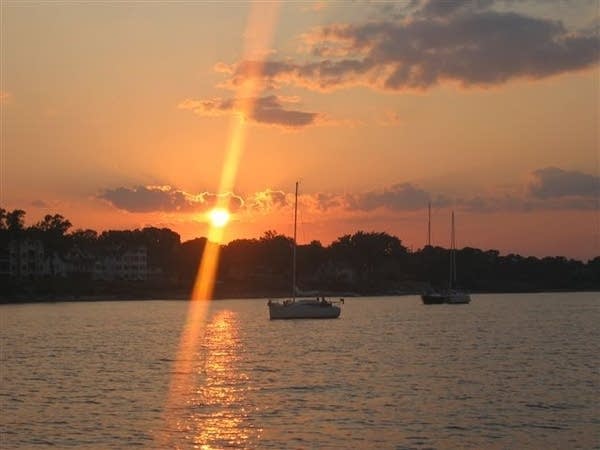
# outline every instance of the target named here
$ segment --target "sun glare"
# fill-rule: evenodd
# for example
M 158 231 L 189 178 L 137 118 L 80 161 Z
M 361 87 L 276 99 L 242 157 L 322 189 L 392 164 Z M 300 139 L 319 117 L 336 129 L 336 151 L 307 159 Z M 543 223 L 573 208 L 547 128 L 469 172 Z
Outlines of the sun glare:
M 197 355 L 202 344 L 208 306 L 213 294 L 219 259 L 220 245 L 225 231 L 225 227 L 230 220 L 231 216 L 228 210 L 226 197 L 218 197 L 216 207 L 209 212 L 207 217 L 210 224 L 206 243 L 192 292 L 186 322 L 181 336 L 165 409 L 168 424 L 167 429 L 179 429 L 182 423 L 189 430 L 189 420 L 197 420 L 193 416 L 188 420 L 176 412 L 181 411 L 180 405 L 189 401 L 189 393 L 203 389 L 203 386 L 196 386 L 196 373 Z M 279 6 L 279 2 L 257 2 L 252 5 L 246 28 L 243 60 L 262 60 L 267 53 L 275 26 Z M 235 185 L 236 174 L 244 146 L 246 123 L 238 117 L 232 117 L 231 130 L 219 186 L 219 192 L 232 192 Z M 260 85 L 256 82 L 242 83 L 236 92 L 236 97 L 241 103 L 245 116 L 250 116 L 255 107 L 254 99 L 259 97 Z M 165 449 L 174 445 L 168 445 L 171 438 L 169 432 L 158 436 Z M 228 438 L 237 433 L 237 424 L 232 424 L 233 431 L 228 430 Z M 259 79 L 263 64 L 259 64 L 256 69 L 256 78 Z M 210 428 L 210 421 L 204 421 L 202 428 Z M 219 428 L 224 429 L 227 424 L 219 424 Z M 226 395 L 226 393 L 217 393 L 217 397 Z M 246 432 L 242 430 L 240 436 L 246 436 Z M 217 371 L 222 370 L 216 366 Z
M 230 218 L 230 213 L 226 209 L 220 208 L 215 208 L 209 212 L 209 219 L 212 226 L 219 228 L 223 227 L 229 222 Z

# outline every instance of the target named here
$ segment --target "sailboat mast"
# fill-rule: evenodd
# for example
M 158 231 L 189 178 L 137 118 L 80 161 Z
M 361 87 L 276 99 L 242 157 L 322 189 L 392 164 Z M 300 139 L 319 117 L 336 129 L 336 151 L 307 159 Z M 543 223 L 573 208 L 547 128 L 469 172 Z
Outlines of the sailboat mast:
M 292 274 L 292 300 L 295 301 L 296 285 L 296 262 L 297 240 L 297 214 L 298 192 L 298 187 L 299 183 L 296 181 L 295 190 L 295 196 L 294 219 L 293 247 Z
M 429 202 L 428 205 L 428 246 L 431 246 L 431 202 Z
M 455 220 L 454 211 L 452 211 L 451 232 L 451 247 L 452 245 L 451 254 L 451 265 L 452 275 L 451 273 L 452 279 L 452 286 L 455 286 L 456 282 L 456 252 L 455 229 Z

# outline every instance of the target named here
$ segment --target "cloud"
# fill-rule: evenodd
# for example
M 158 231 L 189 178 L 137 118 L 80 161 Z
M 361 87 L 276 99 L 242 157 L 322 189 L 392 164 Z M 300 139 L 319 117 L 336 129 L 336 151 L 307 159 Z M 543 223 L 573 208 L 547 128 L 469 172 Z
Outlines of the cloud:
M 341 208 L 347 206 L 347 200 L 342 196 L 336 194 L 326 193 L 318 193 L 311 196 L 312 202 L 306 202 L 308 203 L 312 203 L 315 208 L 320 211 L 326 211 Z
M 430 201 L 440 207 L 448 205 L 447 199 L 439 195 L 435 197 L 428 192 L 409 183 L 399 183 L 381 190 L 368 192 L 351 196 L 348 203 L 350 208 L 359 210 L 368 211 L 378 208 L 385 208 L 394 211 L 408 211 L 421 209 L 426 207 Z
M 397 213 L 416 211 L 425 209 L 430 201 L 435 208 L 449 208 L 483 214 L 499 212 L 526 212 L 544 210 L 591 210 L 597 208 L 599 178 L 579 172 L 571 172 L 555 168 L 534 170 L 528 177 L 528 182 L 500 190 L 494 189 L 488 192 L 480 191 L 470 196 L 452 196 L 442 192 L 434 192 L 408 182 L 401 182 L 375 190 L 363 192 L 342 194 L 333 192 L 322 192 L 299 195 L 300 208 L 309 215 L 328 214 L 371 214 L 375 211 Z M 245 208 L 267 214 L 293 205 L 293 194 L 268 189 L 246 197 Z
M 357 193 L 320 192 L 299 195 L 299 206 L 307 215 L 330 214 L 372 214 L 374 210 L 395 213 L 409 212 L 425 209 L 430 201 L 435 208 L 451 208 L 477 213 L 512 212 L 525 212 L 543 210 L 597 210 L 600 197 L 600 177 L 576 171 L 569 171 L 554 167 L 549 167 L 530 172 L 525 183 L 506 189 L 487 192 L 480 191 L 471 196 L 451 196 L 442 192 L 433 192 L 408 182 L 400 182 L 380 189 Z M 198 213 L 205 212 L 213 207 L 224 197 L 228 200 L 230 211 L 267 215 L 294 206 L 294 193 L 271 189 L 255 192 L 243 198 L 233 193 L 218 194 L 206 192 L 193 194 L 168 186 L 139 186 L 134 188 L 121 187 L 104 191 L 99 197 L 117 208 L 135 213 L 156 212 L 185 213 Z
M 263 213 L 268 213 L 272 211 L 289 205 L 290 203 L 288 197 L 292 194 L 286 194 L 285 192 L 278 190 L 265 189 L 264 191 L 257 192 L 246 198 L 245 204 L 247 209 Z
M 565 197 L 570 197 L 597 198 L 600 194 L 600 177 L 576 171 L 568 171 L 553 167 L 548 167 L 532 172 L 529 183 L 527 187 L 529 193 L 535 198 L 546 199 Z
M 205 100 L 186 99 L 177 106 L 181 109 L 190 110 L 201 116 L 217 116 L 231 114 L 239 114 L 254 122 L 267 125 L 272 125 L 290 129 L 296 129 L 320 123 L 323 118 L 320 114 L 291 109 L 286 109 L 285 104 L 298 103 L 298 97 L 289 97 L 270 95 L 256 98 L 244 99 L 226 99 L 216 98 Z
M 205 210 L 210 209 L 214 207 L 224 199 L 226 200 L 225 206 L 232 212 L 236 212 L 244 207 L 244 202 L 243 198 L 230 192 L 220 194 L 214 193 L 205 192 L 193 196 L 199 203 L 203 205 L 201 209 Z
M 503 211 L 504 212 L 528 212 L 537 209 L 549 209 L 547 205 L 543 205 L 539 202 L 535 202 L 524 196 L 512 193 L 497 194 L 493 192 L 487 195 L 481 194 L 477 194 L 472 197 L 455 198 L 453 205 L 456 209 L 477 213 L 491 213 Z
M 588 68 L 598 63 L 599 58 L 597 32 L 587 30 L 575 31 L 566 29 L 562 22 L 510 12 L 493 10 L 490 0 L 470 1 L 424 1 L 412 14 L 402 18 L 372 21 L 356 24 L 333 24 L 316 29 L 302 36 L 311 53 L 311 58 L 303 62 L 289 60 L 242 61 L 227 67 L 230 77 L 227 83 L 232 88 L 250 79 L 261 80 L 266 87 L 277 88 L 283 85 L 296 85 L 315 90 L 325 91 L 359 85 L 387 91 L 425 90 L 443 82 L 456 82 L 465 87 L 499 85 L 518 78 L 537 79 Z
M 135 213 L 154 212 L 179 212 L 183 213 L 202 212 L 215 206 L 219 197 L 227 197 L 230 203 L 229 208 L 235 211 L 243 205 L 243 199 L 231 193 L 217 194 L 205 192 L 197 194 L 190 194 L 167 185 L 168 186 L 139 186 L 134 188 L 120 187 L 113 189 L 107 189 L 98 196 L 119 209 Z
M 336 205 L 348 210 L 369 212 L 378 209 L 395 212 L 412 211 L 426 208 L 429 201 L 437 208 L 452 207 L 456 209 L 479 213 L 508 212 L 524 212 L 546 210 L 593 210 L 599 208 L 600 192 L 600 177 L 576 171 L 569 171 L 554 167 L 533 170 L 528 176 L 528 181 L 522 185 L 515 185 L 507 192 L 499 192 L 477 193 L 471 196 L 463 196 L 451 197 L 446 194 L 431 192 L 410 183 L 398 183 L 382 189 L 356 194 L 348 194 L 343 202 L 338 201 Z
M 416 15 L 422 17 L 441 18 L 450 16 L 462 12 L 470 10 L 480 10 L 485 9 L 493 5 L 494 0 L 456 0 L 448 1 L 430 0 L 421 2 L 421 7 L 417 10 Z
M 480 194 L 470 197 L 456 199 L 455 203 L 457 207 L 473 212 L 483 213 L 503 211 L 510 211 L 527 212 L 536 210 L 593 210 L 599 208 L 600 192 L 600 177 L 577 171 L 569 171 L 554 167 L 533 170 L 527 177 L 527 181 L 522 185 L 513 187 L 512 191 L 499 194 L 492 193 L 487 195 Z

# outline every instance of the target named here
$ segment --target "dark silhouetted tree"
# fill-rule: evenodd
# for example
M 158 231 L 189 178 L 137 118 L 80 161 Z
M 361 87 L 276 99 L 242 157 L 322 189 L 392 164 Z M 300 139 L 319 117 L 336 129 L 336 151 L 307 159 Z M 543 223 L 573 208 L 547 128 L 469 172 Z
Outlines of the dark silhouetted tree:
M 44 250 L 49 258 L 50 266 L 50 272 L 53 277 L 56 273 L 55 258 L 63 255 L 66 250 L 68 242 L 65 238 L 66 233 L 72 225 L 71 222 L 59 214 L 49 215 L 28 230 L 32 235 L 40 238 L 44 245 Z

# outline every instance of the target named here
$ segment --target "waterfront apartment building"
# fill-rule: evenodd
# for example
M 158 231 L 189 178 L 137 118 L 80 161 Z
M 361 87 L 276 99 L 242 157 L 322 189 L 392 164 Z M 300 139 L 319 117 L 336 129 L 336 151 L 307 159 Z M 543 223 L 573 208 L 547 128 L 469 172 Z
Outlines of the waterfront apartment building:
M 30 278 L 59 277 L 64 278 L 72 276 L 87 277 L 94 280 L 112 281 L 119 280 L 137 280 L 142 281 L 148 278 L 147 248 L 143 245 L 131 248 L 121 247 L 114 247 L 108 250 L 104 249 L 92 253 L 73 247 L 66 251 L 59 253 L 45 248 L 44 243 L 38 239 L 18 239 L 9 242 L 7 251 L 0 254 L 0 275 L 19 279 Z
M 148 278 L 147 249 L 144 245 L 128 249 L 115 248 L 96 259 L 93 270 L 93 280 L 99 280 L 109 281 L 120 280 L 128 280 L 143 281 Z

